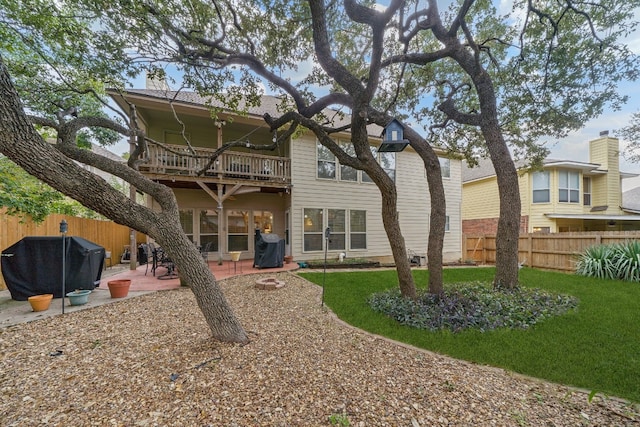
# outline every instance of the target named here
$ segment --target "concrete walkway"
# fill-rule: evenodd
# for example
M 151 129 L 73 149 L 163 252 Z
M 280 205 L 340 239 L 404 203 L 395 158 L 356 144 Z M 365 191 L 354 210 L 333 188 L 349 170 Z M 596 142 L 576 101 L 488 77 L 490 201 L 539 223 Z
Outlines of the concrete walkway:
M 86 304 L 77 306 L 71 306 L 65 297 L 65 314 L 98 306 L 122 300 L 111 298 L 107 283 L 111 280 L 122 279 L 132 279 L 131 286 L 127 299 L 150 292 L 180 288 L 180 282 L 179 278 L 164 280 L 160 277 L 168 271 L 163 267 L 159 267 L 153 275 L 150 264 L 139 266 L 134 270 L 129 270 L 129 265 L 117 264 L 104 270 L 100 284 L 90 295 Z M 1 290 L 0 295 L 0 329 L 22 323 L 62 314 L 62 298 L 53 299 L 48 310 L 40 312 L 33 312 L 28 301 L 16 301 L 12 299 L 9 290 Z M 263 269 L 253 268 L 253 260 L 249 259 L 236 262 L 226 261 L 220 266 L 215 262 L 209 262 L 209 266 L 218 281 L 220 280 L 238 275 L 273 273 L 296 270 L 299 266 L 295 263 L 285 264 L 280 268 L 269 268 Z

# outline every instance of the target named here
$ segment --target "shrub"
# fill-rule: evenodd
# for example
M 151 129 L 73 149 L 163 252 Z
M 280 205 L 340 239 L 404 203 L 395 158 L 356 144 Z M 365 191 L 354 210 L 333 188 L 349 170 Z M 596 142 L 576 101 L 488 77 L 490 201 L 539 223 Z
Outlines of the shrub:
M 576 266 L 576 274 L 589 277 L 612 279 L 618 279 L 628 281 L 640 281 L 640 242 L 634 240 L 616 244 L 592 246 L 586 249 L 584 253 L 579 256 Z
M 420 292 L 416 301 L 402 297 L 396 288 L 373 294 L 367 301 L 373 310 L 391 317 L 404 325 L 416 328 L 433 330 L 449 330 L 453 332 L 459 332 L 466 329 L 476 329 L 484 331 L 500 328 L 526 329 L 545 318 L 561 315 L 577 306 L 577 299 L 570 296 L 552 294 L 536 289 L 493 290 L 489 284 L 476 282 L 447 286 L 441 295 L 430 294 L 425 291 Z
M 615 254 L 613 262 L 614 262 L 614 269 L 616 273 L 616 278 L 622 280 L 640 282 L 640 242 L 635 240 L 615 245 L 614 250 Z

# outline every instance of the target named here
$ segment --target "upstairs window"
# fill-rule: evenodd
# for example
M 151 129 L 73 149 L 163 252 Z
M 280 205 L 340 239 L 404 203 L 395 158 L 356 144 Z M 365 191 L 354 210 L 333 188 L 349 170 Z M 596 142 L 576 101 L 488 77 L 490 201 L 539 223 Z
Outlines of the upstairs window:
M 584 206 L 591 206 L 591 178 L 589 177 L 584 177 L 583 180 L 583 202 Z
M 396 153 L 392 152 L 385 152 L 383 153 L 379 153 L 379 163 L 384 170 L 391 179 L 395 182 L 396 166 Z
M 533 203 L 548 203 L 550 200 L 550 176 L 548 171 L 539 171 L 533 173 L 532 176 L 533 192 L 532 199 Z
M 564 171 L 559 171 L 559 202 L 579 203 L 580 185 L 579 187 L 580 177 L 579 172 L 563 170 Z
M 388 152 L 378 153 L 376 147 L 371 147 L 371 151 L 374 157 L 378 162 L 388 176 L 395 182 L 396 168 L 396 153 L 392 152 Z M 368 182 L 372 183 L 373 181 L 363 170 L 362 175 L 362 182 Z
M 352 181 L 356 182 L 358 179 L 358 171 L 350 166 L 346 166 L 341 164 L 340 167 L 340 180 L 345 181 Z M 341 142 L 340 145 L 343 150 L 347 154 L 351 156 L 351 157 L 355 157 L 355 150 L 352 144 L 343 142 Z
M 365 171 L 362 171 L 362 182 L 371 183 L 373 183 L 373 181 Z M 370 145 L 370 150 L 374 158 L 377 158 L 377 150 L 375 147 L 371 146 Z
M 439 161 L 441 170 L 441 176 L 444 178 L 449 178 L 451 177 L 450 164 L 450 159 L 448 158 L 444 158 L 438 157 Z
M 325 179 L 336 179 L 336 158 L 330 150 L 319 143 L 317 143 L 317 177 Z

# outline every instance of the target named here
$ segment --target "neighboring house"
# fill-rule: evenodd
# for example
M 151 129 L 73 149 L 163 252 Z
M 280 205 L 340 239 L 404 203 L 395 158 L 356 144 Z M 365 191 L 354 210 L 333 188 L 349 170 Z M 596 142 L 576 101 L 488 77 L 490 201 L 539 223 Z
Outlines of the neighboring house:
M 627 213 L 632 214 L 636 214 L 640 215 L 640 187 L 636 187 L 622 193 L 622 210 Z
M 640 230 L 640 212 L 623 208 L 621 180 L 639 175 L 621 172 L 619 168 L 619 141 L 603 131 L 600 137 L 589 142 L 589 162 L 566 160 L 545 159 L 541 170 L 528 170 L 523 162 L 516 163 L 519 173 L 519 185 L 522 208 L 520 226 L 521 232 L 566 232 L 616 230 Z M 478 166 L 470 168 L 463 164 L 463 234 L 495 234 L 499 215 L 499 195 L 495 172 L 490 160 L 482 160 Z
M 277 98 L 264 96 L 259 107 L 250 107 L 247 115 L 218 114 L 217 121 L 212 120 L 208 105 L 217 101 L 204 99 L 192 92 L 169 92 L 159 89 L 127 90 L 127 101 L 136 105 L 139 122 L 149 136 L 164 146 L 149 144 L 148 159 L 139 169 L 145 175 L 172 188 L 178 201 L 183 229 L 197 246 L 207 246 L 212 258 L 229 259 L 230 251 L 242 251 L 242 259 L 253 258 L 255 230 L 276 234 L 285 240 L 285 254 L 299 261 L 324 259 L 326 248 L 328 259 L 338 259 L 343 252 L 347 257 L 392 262 L 392 254 L 381 216 L 381 198 L 378 188 L 365 173 L 340 164 L 332 153 L 319 144 L 311 132 L 302 133 L 274 151 L 255 151 L 242 146 L 224 152 L 214 163 L 207 166 L 208 159 L 217 148 L 230 141 L 247 141 L 253 144 L 271 144 L 274 137 L 262 118 L 265 113 L 278 117 Z M 430 201 L 424 165 L 419 156 L 409 147 L 398 153 L 377 153 L 378 160 L 397 184 L 399 218 L 407 248 L 422 256 L 426 254 L 430 213 Z M 447 198 L 447 230 L 444 243 L 443 261 L 455 261 L 461 257 L 461 161 L 441 158 Z M 380 143 L 381 127 L 372 127 L 369 132 L 373 146 Z M 129 108 L 120 95 L 112 91 L 112 97 L 125 112 Z M 335 135 L 350 152 L 348 132 Z M 336 122 L 344 124 L 348 119 L 333 113 Z M 330 241 L 323 238 L 326 227 L 331 229 Z M 188 140 L 198 157 L 189 156 Z

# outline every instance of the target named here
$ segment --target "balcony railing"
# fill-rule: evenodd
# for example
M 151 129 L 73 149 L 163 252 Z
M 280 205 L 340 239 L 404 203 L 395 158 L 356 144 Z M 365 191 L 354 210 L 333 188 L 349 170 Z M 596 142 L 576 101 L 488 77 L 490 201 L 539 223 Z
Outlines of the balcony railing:
M 291 172 L 291 166 L 290 159 L 284 157 L 268 156 L 252 153 L 229 151 L 222 153 L 202 174 L 198 174 L 208 162 L 215 149 L 201 148 L 194 148 L 195 154 L 183 146 L 173 145 L 166 148 L 158 146 L 149 146 L 149 161 L 140 166 L 141 171 L 146 173 L 176 177 L 191 177 L 211 181 L 215 179 L 230 180 L 249 180 L 260 181 L 264 183 L 286 185 L 290 184 Z

